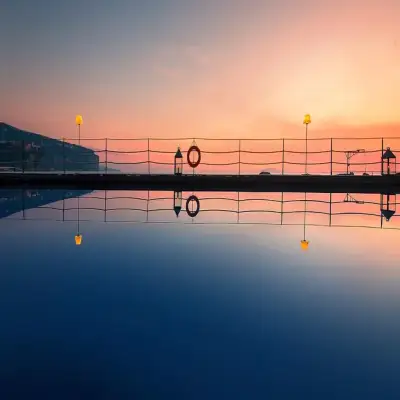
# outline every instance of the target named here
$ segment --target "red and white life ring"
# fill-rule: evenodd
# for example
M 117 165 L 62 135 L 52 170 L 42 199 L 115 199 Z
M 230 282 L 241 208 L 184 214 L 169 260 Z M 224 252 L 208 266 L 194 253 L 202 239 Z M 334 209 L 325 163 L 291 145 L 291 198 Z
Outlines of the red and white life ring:
M 194 145 L 190 147 L 187 153 L 187 162 L 190 167 L 195 168 L 200 164 L 201 160 L 201 153 L 199 147 L 195 145 Z M 197 154 L 197 159 L 196 161 L 192 161 L 190 157 L 190 156 L 192 152 L 196 152 Z

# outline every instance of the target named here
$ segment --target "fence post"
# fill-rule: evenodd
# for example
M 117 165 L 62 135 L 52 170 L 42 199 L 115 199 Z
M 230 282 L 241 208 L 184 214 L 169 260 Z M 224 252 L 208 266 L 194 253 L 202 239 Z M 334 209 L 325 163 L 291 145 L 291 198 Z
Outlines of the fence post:
M 384 146 L 384 140 L 382 137 L 381 142 L 381 175 L 383 175 L 383 162 Z
M 22 203 L 22 207 L 23 217 L 24 221 L 26 219 L 25 212 L 25 191 L 26 190 L 22 189 L 22 194 L 21 192 L 22 198 L 21 197 Z
M 107 222 L 107 190 L 105 190 L 105 202 L 104 217 L 104 222 Z
M 282 175 L 284 175 L 284 170 L 285 160 L 284 156 L 285 152 L 285 140 L 283 137 L 282 142 Z
M 148 222 L 149 214 L 149 207 L 150 195 L 150 191 L 148 190 L 147 200 L 146 205 L 147 209 L 146 207 L 146 222 Z
M 241 142 L 240 138 L 238 142 L 239 152 L 239 165 L 238 169 L 239 167 L 238 173 L 240 177 L 241 173 Z
M 237 192 L 237 222 L 239 225 L 240 221 L 240 192 Z
M 23 174 L 25 167 L 24 169 L 25 162 L 24 158 L 25 154 L 25 142 L 26 141 L 22 140 L 21 145 L 22 145 L 21 152 L 21 167 Z
M 196 145 L 195 138 L 193 138 L 193 145 Z M 195 174 L 195 168 L 192 168 L 193 173 L 193 177 Z M 193 223 L 193 218 L 192 221 Z
M 63 171 L 64 175 L 66 173 L 65 158 L 65 138 L 63 138 L 63 163 L 62 161 L 63 167 Z
M 148 172 L 149 176 L 151 174 L 150 165 L 150 138 L 147 139 L 148 143 Z
M 63 191 L 63 202 L 62 215 L 63 215 L 62 219 L 63 223 L 65 220 L 65 191 Z
M 330 174 L 332 177 L 333 173 L 333 138 L 331 138 L 330 141 L 331 141 L 330 156 Z
M 108 138 L 106 138 L 105 141 L 105 171 L 107 175 L 108 172 Z

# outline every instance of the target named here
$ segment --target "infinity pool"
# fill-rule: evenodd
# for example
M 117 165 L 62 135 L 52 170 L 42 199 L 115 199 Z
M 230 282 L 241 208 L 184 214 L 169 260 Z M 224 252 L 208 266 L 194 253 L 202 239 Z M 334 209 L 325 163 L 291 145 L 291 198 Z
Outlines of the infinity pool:
M 99 193 L 62 193 L 37 191 L 26 193 L 3 191 L 0 195 L 0 240 L 2 251 L 0 274 L 0 399 L 165 399 L 398 399 L 400 386 L 397 371 L 400 358 L 400 232 L 397 228 L 396 215 L 381 227 L 379 196 L 353 195 L 358 202 L 343 201 L 346 194 L 336 196 L 333 200 L 308 194 L 305 214 L 304 194 L 283 196 L 292 203 L 282 205 L 281 194 L 261 194 L 241 213 L 250 194 L 194 194 L 199 198 L 200 210 L 195 219 L 187 216 L 185 201 L 192 193 L 183 194 L 182 209 L 176 218 L 173 193 Z M 323 210 L 339 209 L 344 211 L 329 217 Z M 74 244 L 77 233 L 83 236 L 81 245 Z M 302 250 L 300 240 L 308 241 L 308 250 Z

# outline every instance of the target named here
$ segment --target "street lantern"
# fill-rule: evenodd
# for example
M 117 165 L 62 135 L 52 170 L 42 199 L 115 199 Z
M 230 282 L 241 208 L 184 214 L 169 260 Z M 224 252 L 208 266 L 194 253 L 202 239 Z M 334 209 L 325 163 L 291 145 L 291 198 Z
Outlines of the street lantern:
M 385 152 L 382 156 L 381 163 L 381 171 L 382 175 L 385 175 L 396 174 L 396 157 L 389 147 L 388 146 Z M 391 164 L 391 160 L 393 161 Z
M 174 162 L 174 174 L 177 175 L 182 175 L 183 167 L 183 157 L 181 151 L 179 146 L 175 155 Z
M 83 122 L 83 119 L 81 115 L 76 115 L 75 121 L 78 128 L 78 142 L 80 145 L 80 128 Z
M 174 201 L 173 206 L 176 216 L 178 217 L 180 212 L 182 208 L 182 192 L 176 192 L 175 190 L 174 195 Z
M 386 193 L 388 194 L 381 194 L 380 197 L 380 209 L 382 217 L 384 217 L 388 222 L 392 218 L 396 211 L 396 194 L 392 194 Z
M 306 127 L 305 136 L 306 134 L 305 151 L 305 174 L 307 174 L 308 158 L 308 126 L 311 122 L 311 115 L 309 114 L 305 114 L 304 116 L 303 123 Z

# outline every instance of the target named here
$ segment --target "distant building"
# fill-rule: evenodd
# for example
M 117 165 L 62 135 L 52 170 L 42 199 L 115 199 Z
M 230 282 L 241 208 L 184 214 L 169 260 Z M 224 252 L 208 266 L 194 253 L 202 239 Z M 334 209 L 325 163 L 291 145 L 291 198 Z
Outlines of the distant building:
M 99 158 L 92 149 L 77 145 L 72 144 L 38 134 L 24 131 L 4 123 L 0 123 L 0 169 L 33 170 L 47 171 L 52 170 L 61 171 L 65 169 L 67 171 L 77 171 L 81 170 L 90 171 L 94 171 L 99 169 Z

